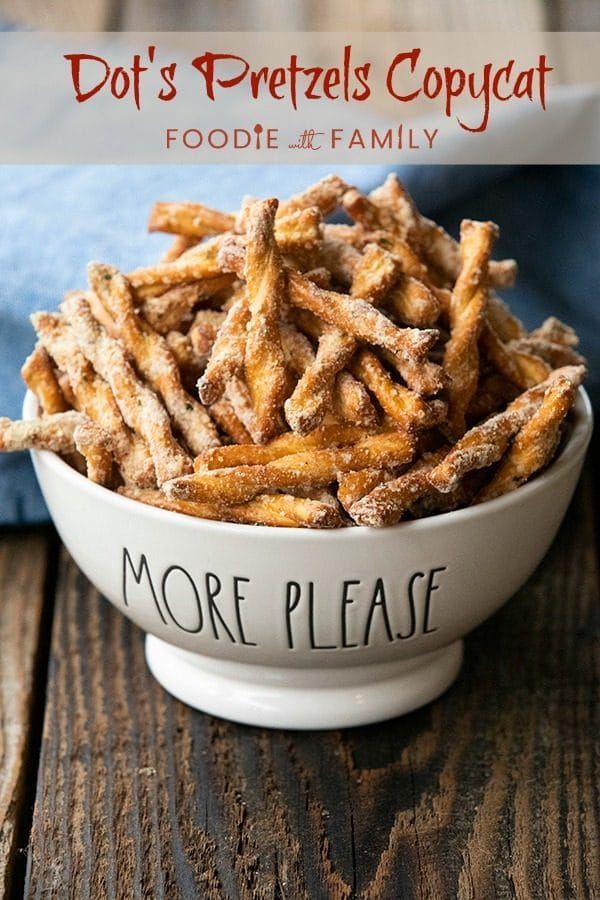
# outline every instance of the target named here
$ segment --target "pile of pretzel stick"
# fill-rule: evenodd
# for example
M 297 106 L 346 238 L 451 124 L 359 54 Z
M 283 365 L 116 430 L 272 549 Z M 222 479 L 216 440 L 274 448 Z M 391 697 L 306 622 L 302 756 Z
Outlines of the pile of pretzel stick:
M 0 451 L 35 447 L 54 451 L 91 480 L 135 500 L 191 516 L 242 523 L 292 527 L 383 526 L 475 504 L 512 491 L 549 465 L 557 452 L 585 369 L 574 331 L 553 316 L 529 333 L 496 293 L 514 284 L 516 262 L 490 259 L 499 228 L 492 222 L 462 220 L 458 241 L 421 212 L 394 174 L 367 196 L 332 175 L 286 200 L 245 198 L 238 212 L 226 213 L 195 203 L 158 202 L 151 211 L 149 229 L 176 236 L 159 263 L 123 274 L 109 265 L 91 263 L 87 289 L 66 294 L 57 312 L 37 312 L 31 317 L 38 341 L 21 374 L 39 402 L 40 417 L 30 421 L 0 420 Z M 346 213 L 346 225 L 327 222 L 330 215 Z

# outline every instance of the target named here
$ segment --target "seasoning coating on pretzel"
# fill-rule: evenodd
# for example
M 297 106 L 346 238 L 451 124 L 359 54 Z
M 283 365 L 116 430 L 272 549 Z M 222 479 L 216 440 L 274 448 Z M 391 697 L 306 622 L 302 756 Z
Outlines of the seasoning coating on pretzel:
M 38 449 L 51 450 L 58 453 L 65 453 L 72 452 L 75 448 L 73 435 L 76 428 L 85 421 L 85 417 L 80 413 L 73 411 L 67 411 L 37 419 L 12 421 L 4 417 L 0 418 L 0 452 L 13 452 L 28 449 Z
M 148 383 L 162 398 L 176 428 L 180 432 L 193 453 L 198 453 L 207 447 L 220 444 L 215 427 L 206 410 L 190 395 L 183 388 L 179 371 L 174 357 L 165 339 L 136 315 L 128 282 L 114 267 L 92 263 L 88 267 L 88 276 L 91 287 L 107 309 L 115 323 L 124 346 L 134 360 L 137 367 Z
M 364 299 L 322 290 L 300 274 L 289 272 L 288 279 L 291 302 L 314 313 L 326 322 L 344 332 L 366 342 L 386 349 L 397 357 L 399 367 L 403 367 L 406 374 L 406 381 L 419 390 L 419 377 L 416 362 L 436 341 L 439 332 L 432 329 L 420 329 L 400 328 Z
M 194 246 L 183 253 L 175 260 L 137 269 L 129 273 L 127 277 L 133 288 L 139 288 L 149 285 L 159 285 L 163 288 L 189 282 L 195 282 L 212 279 L 222 275 L 223 271 L 218 262 L 218 253 L 221 239 L 218 237 Z
M 159 333 L 165 335 L 171 331 L 180 331 L 186 328 L 191 323 L 193 316 L 193 308 L 205 294 L 202 282 L 188 284 L 176 285 L 157 295 L 144 299 L 139 305 L 139 310 L 146 322 Z
M 221 397 L 228 381 L 243 372 L 246 353 L 247 330 L 250 314 L 247 297 L 245 293 L 231 306 L 224 321 L 218 330 L 206 368 L 198 384 L 198 390 L 200 398 L 204 404 L 213 403 Z
M 477 387 L 479 372 L 479 356 L 478 341 L 483 325 L 488 297 L 488 265 L 490 252 L 497 233 L 497 227 L 491 222 L 475 222 L 465 219 L 461 225 L 461 270 L 453 290 L 450 308 L 450 337 L 445 348 L 443 364 L 447 382 L 449 430 L 453 437 L 458 438 L 464 433 L 466 412 Z
M 246 250 L 245 271 L 248 299 L 249 318 L 247 329 L 244 369 L 255 415 L 259 441 L 267 441 L 278 428 L 278 415 L 285 399 L 286 383 L 286 370 L 279 323 L 285 287 L 285 277 L 280 253 L 275 240 L 273 229 L 277 200 L 252 203 L 247 214 L 247 234 L 248 244 Z
M 37 397 L 44 413 L 52 414 L 69 410 L 69 405 L 62 391 L 51 360 L 42 344 L 38 343 L 21 368 L 21 375 L 27 386 Z
M 324 217 L 334 211 L 341 199 L 347 186 L 341 178 L 332 174 L 325 177 L 305 190 L 289 198 L 281 203 L 278 212 L 278 217 L 286 216 L 297 211 L 306 209 L 310 207 L 316 207 Z
M 554 455 L 560 439 L 562 424 L 573 402 L 576 389 L 576 385 L 567 377 L 559 375 L 551 380 L 538 407 L 529 420 L 525 422 L 517 434 L 506 456 L 491 480 L 478 494 L 476 502 L 492 499 L 514 490 L 547 465 Z
M 416 392 L 394 381 L 390 376 L 378 358 L 371 351 L 363 350 L 358 353 L 353 363 L 352 370 L 363 382 L 376 398 L 384 412 L 401 427 L 406 428 L 419 426 L 427 423 L 432 418 L 432 410 L 429 404 Z
M 31 316 L 32 323 L 42 344 L 68 379 L 73 405 L 110 434 L 115 459 L 122 473 L 124 480 L 140 487 L 153 487 L 156 483 L 154 465 L 147 446 L 142 437 L 131 432 L 125 422 L 111 387 L 95 370 L 93 366 L 81 351 L 73 331 L 63 316 L 39 311 Z
M 279 458 L 308 451 L 314 449 L 334 448 L 355 443 L 365 436 L 365 431 L 361 426 L 343 425 L 323 425 L 304 436 L 292 433 L 287 433 L 273 439 L 268 443 L 260 445 L 224 446 L 207 451 L 196 458 L 194 465 L 195 471 L 232 467 L 240 465 L 252 465 L 265 464 Z
M 520 395 L 508 405 L 506 409 L 469 430 L 454 446 L 429 475 L 432 484 L 441 492 L 448 492 L 454 489 L 465 474 L 471 470 L 484 468 L 497 462 L 503 456 L 513 437 L 538 408 L 548 387 L 557 379 L 568 379 L 576 388 L 581 382 L 585 374 L 584 367 L 563 367 L 550 375 L 546 382 L 537 385 Z
M 160 231 L 193 238 L 200 238 L 231 230 L 235 223 L 235 216 L 208 207 L 198 203 L 156 202 L 151 209 L 148 225 L 148 231 Z
M 201 518 L 284 527 L 383 526 L 466 507 L 514 489 L 553 461 L 585 371 L 576 333 L 552 315 L 530 333 L 493 288 L 509 286 L 517 272 L 514 261 L 489 259 L 497 229 L 494 223 L 463 221 L 459 242 L 422 212 L 394 173 L 366 196 L 333 174 L 286 200 L 243 198 L 237 211 L 221 211 L 196 202 L 158 202 L 151 211 L 149 227 L 175 236 L 158 263 L 135 269 L 127 277 L 104 263 L 90 266 L 90 290 L 68 292 L 59 314 L 37 313 L 32 318 L 39 342 L 23 368 L 23 377 L 37 398 L 43 416 L 33 423 L 0 421 L 0 452 L 32 445 L 51 448 L 90 480 L 146 504 Z M 325 221 L 340 205 L 351 215 L 353 225 Z
M 261 493 L 266 492 L 325 487 L 338 479 L 344 472 L 371 467 L 378 464 L 386 466 L 401 464 L 410 460 L 415 452 L 415 442 L 410 434 L 402 432 L 389 432 L 384 434 L 369 436 L 348 447 L 312 450 L 282 457 L 263 465 L 238 466 L 232 469 L 221 469 L 197 472 L 190 476 L 175 479 L 164 485 L 165 494 L 172 499 L 190 499 L 214 502 L 238 503 L 247 501 Z
M 350 505 L 348 511 L 357 524 L 372 527 L 380 527 L 396 524 L 413 504 L 435 491 L 427 475 L 443 457 L 447 451 L 446 447 L 422 458 L 401 475 L 393 480 L 387 480 Z
M 301 434 L 306 434 L 321 423 L 332 403 L 333 394 L 337 384 L 338 391 L 347 393 L 350 389 L 342 386 L 347 383 L 347 379 L 336 381 L 338 374 L 348 365 L 358 346 L 355 339 L 336 328 L 330 327 L 323 330 L 320 336 L 315 357 L 298 382 L 292 395 L 285 403 L 286 418 L 291 428 Z M 365 298 L 369 303 L 376 304 L 383 298 L 398 275 L 398 268 L 392 256 L 376 245 L 368 245 L 353 274 L 351 296 Z
M 121 488 L 120 493 L 134 500 L 168 510 L 199 518 L 225 521 L 242 524 L 261 524 L 275 527 L 326 528 L 334 528 L 343 525 L 338 509 L 330 503 L 320 500 L 283 494 L 270 494 L 260 495 L 243 504 L 222 505 L 182 500 L 169 499 L 160 491 L 146 491 L 130 488 Z
M 452 283 L 458 277 L 461 266 L 461 252 L 458 244 L 440 225 L 423 216 L 395 173 L 390 173 L 383 185 L 371 192 L 369 202 L 376 210 L 380 220 L 388 223 L 392 232 L 396 229 L 399 235 L 406 238 L 421 251 L 430 266 L 437 270 L 443 280 Z M 514 283 L 517 268 L 514 259 L 513 260 L 490 261 L 489 268 L 490 284 L 499 287 L 510 287 Z
M 221 431 L 233 441 L 234 445 L 252 444 L 252 438 L 242 421 L 238 417 L 232 404 L 226 397 L 222 397 L 209 407 L 209 412 L 212 418 Z
M 539 383 L 547 378 L 551 371 L 551 367 L 541 358 L 535 354 L 524 350 L 519 350 L 512 341 L 503 342 L 488 317 L 483 322 L 481 341 L 483 350 L 497 371 L 514 384 L 522 389 L 525 389 Z
M 87 471 L 87 478 L 94 483 L 104 486 L 109 485 L 112 479 L 113 467 L 113 455 L 111 437 L 92 420 L 86 419 L 74 428 L 73 437 L 75 448 L 85 458 Z
M 110 386 L 125 422 L 145 440 L 153 460 L 158 484 L 191 470 L 192 466 L 190 459 L 173 435 L 168 414 L 154 392 L 141 382 L 130 365 L 123 348 L 115 339 L 111 338 L 93 316 L 86 300 L 81 297 L 69 297 L 63 304 L 64 312 L 74 331 L 81 350 L 97 372 Z

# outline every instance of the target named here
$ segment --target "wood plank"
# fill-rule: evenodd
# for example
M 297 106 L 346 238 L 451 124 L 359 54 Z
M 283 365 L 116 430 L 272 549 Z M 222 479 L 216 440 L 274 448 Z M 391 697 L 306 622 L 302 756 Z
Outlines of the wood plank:
M 505 0 L 502 4 L 482 3 L 477 0 L 448 0 L 444 3 L 409 0 L 400 4 L 393 0 L 330 0 L 326 5 L 320 0 L 305 0 L 293 4 L 275 3 L 270 0 L 225 0 L 212 4 L 198 3 L 193 0 L 181 0 L 175 5 L 160 0 L 131 0 L 121 3 L 110 0 L 91 0 L 56 3 L 36 0 L 0 0 L 0 15 L 9 21 L 45 30 L 204 30 L 208 31 L 233 30 L 281 31 L 310 30 L 358 31 L 365 30 L 427 31 L 432 30 L 466 31 L 489 30 L 552 30 L 591 31 L 600 29 L 600 6 L 596 0 Z
M 112 0 L 62 0 L 58 3 L 51 0 L 0 0 L 0 16 L 8 22 L 45 31 L 99 31 L 112 28 L 111 19 L 113 12 L 113 4 Z
M 150 678 L 144 663 L 142 635 L 99 598 L 68 558 L 63 559 L 52 643 L 49 690 L 27 876 L 27 897 L 325 897 L 587 897 L 600 896 L 597 862 L 600 761 L 595 740 L 599 727 L 598 682 L 599 629 L 598 584 L 591 491 L 585 484 L 546 562 L 522 592 L 468 640 L 465 667 L 455 687 L 426 709 L 378 726 L 332 733 L 273 732 L 239 726 L 194 712 L 168 697 Z
M 308 21 L 307 30 L 340 31 L 453 31 L 520 30 L 544 30 L 546 19 L 544 0 L 505 0 L 501 3 L 482 3 L 477 0 L 447 0 L 443 3 L 420 0 L 406 0 L 400 3 L 389 0 L 376 0 L 366 3 L 361 0 L 330 0 L 325 4 L 317 0 L 305 0 L 305 17 Z
M 545 4 L 540 0 L 506 0 L 501 4 L 483 4 L 475 0 L 448 0 L 443 4 L 409 0 L 400 4 L 392 0 L 327 0 L 304 0 L 295 4 L 274 3 L 270 0 L 225 0 L 217 4 L 199 4 L 189 0 L 173 5 L 167 4 L 160 0 L 130 0 L 121 7 L 120 27 L 124 30 L 186 30 L 229 31 L 245 30 L 268 31 L 363 31 L 394 30 L 398 31 L 459 30 L 469 31 L 502 29 L 543 30 L 546 23 Z
M 47 565 L 48 533 L 44 531 L 19 532 L 4 530 L 0 532 L 0 896 L 10 896 L 15 884 L 15 871 L 19 840 L 23 837 L 21 826 L 26 811 L 26 779 L 35 777 L 35 765 L 32 773 L 29 766 L 32 747 L 32 732 L 36 693 L 44 689 L 44 672 L 40 665 L 39 646 L 44 600 L 44 584 Z
M 293 3 L 274 3 L 270 0 L 221 0 L 217 3 L 199 3 L 194 0 L 180 0 L 176 3 L 168 3 L 163 0 L 131 0 L 121 3 L 110 0 L 90 0 L 53 3 L 48 0 L 0 0 L 0 14 L 12 21 L 47 30 L 103 30 L 160 31 L 179 30 L 232 31 L 253 30 L 260 31 L 329 30 L 336 31 L 387 30 L 408 31 L 449 30 L 453 31 L 502 30 L 543 30 L 547 25 L 547 4 L 540 0 L 505 0 L 501 3 L 482 3 L 478 0 L 447 0 L 442 4 L 428 0 L 370 0 L 369 4 L 361 0 L 305 0 Z M 558 15 L 571 30 L 592 28 L 594 0 L 555 0 L 562 5 Z
M 597 0 L 575 0 L 553 0 L 557 8 L 556 14 L 558 19 L 557 30 L 572 31 L 600 31 L 600 5 Z

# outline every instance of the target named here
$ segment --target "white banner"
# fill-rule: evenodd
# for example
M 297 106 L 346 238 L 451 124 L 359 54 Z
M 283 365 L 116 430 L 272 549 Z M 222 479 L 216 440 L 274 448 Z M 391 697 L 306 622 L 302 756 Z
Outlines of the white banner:
M 598 163 L 600 159 L 600 58 L 596 33 L 237 33 L 50 33 L 0 33 L 1 111 L 3 131 L 0 153 L 1 163 L 314 163 L 331 165 L 348 163 L 419 164 L 444 163 Z

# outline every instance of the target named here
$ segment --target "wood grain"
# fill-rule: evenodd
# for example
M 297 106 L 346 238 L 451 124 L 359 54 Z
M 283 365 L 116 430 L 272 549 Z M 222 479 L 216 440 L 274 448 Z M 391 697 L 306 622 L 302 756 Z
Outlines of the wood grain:
M 41 679 L 42 692 L 44 687 L 44 674 L 38 666 L 48 542 L 46 533 L 1 531 L 0 537 L 0 896 L 8 897 L 15 884 L 15 871 L 22 818 L 27 812 L 24 808 L 26 797 L 26 779 L 34 777 L 36 760 L 33 761 L 33 774 L 29 765 L 32 748 L 32 716 L 35 710 L 36 680 Z
M 598 574 L 590 484 L 584 486 L 548 558 L 526 588 L 468 640 L 465 666 L 458 682 L 443 698 L 415 714 L 373 727 L 330 733 L 273 732 L 234 725 L 194 712 L 168 697 L 151 679 L 144 664 L 142 635 L 100 599 L 65 554 L 60 572 L 40 770 L 29 851 L 27 897 L 84 897 L 399 898 L 592 898 L 600 895 L 597 861 L 600 761 L 595 740 L 599 727 L 599 637 Z
M 506 0 L 482 3 L 478 0 L 446 0 L 439 2 L 420 0 L 371 0 L 367 3 L 362 0 L 302 0 L 292 3 L 274 3 L 270 0 L 217 0 L 207 2 L 184 0 L 174 3 L 164 0 L 93 0 L 54 2 L 47 0 L 0 0 L 0 15 L 13 22 L 48 30 L 204 30 L 208 31 L 233 30 L 293 31 L 298 30 L 380 30 L 415 31 L 439 30 L 462 31 L 495 30 L 599 30 L 600 8 L 597 0 Z
M 113 6 L 113 0 L 63 0 L 59 3 L 54 0 L 0 0 L 0 16 L 10 22 L 46 31 L 56 30 L 93 31 L 110 30 Z

